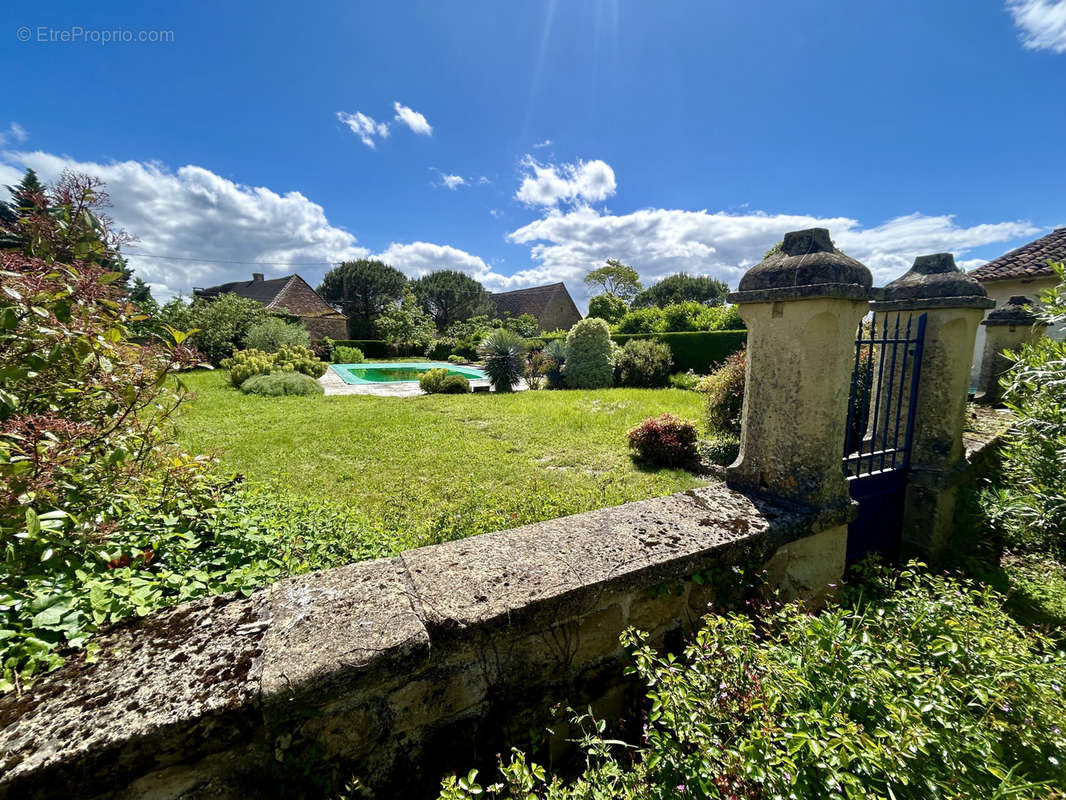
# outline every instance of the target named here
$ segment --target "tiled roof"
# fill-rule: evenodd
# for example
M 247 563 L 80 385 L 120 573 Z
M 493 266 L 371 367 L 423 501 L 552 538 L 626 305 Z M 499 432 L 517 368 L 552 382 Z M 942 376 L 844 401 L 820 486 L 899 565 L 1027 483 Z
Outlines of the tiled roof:
M 970 276 L 982 282 L 989 281 L 1050 276 L 1053 272 L 1048 265 L 1048 261 L 1066 261 L 1066 227 L 1062 227 L 1043 237 L 1005 254 L 970 272 Z
M 212 299 L 222 294 L 232 293 L 242 297 L 258 301 L 265 306 L 270 305 L 294 276 L 289 276 L 267 280 L 254 280 L 233 282 L 211 287 L 196 290 L 195 295 L 207 299 Z
M 518 316 L 524 313 L 531 314 L 539 319 L 549 302 L 560 290 L 566 292 L 565 285 L 560 282 L 554 284 L 491 294 L 490 298 L 495 305 L 498 313 L 508 313 L 512 316 Z

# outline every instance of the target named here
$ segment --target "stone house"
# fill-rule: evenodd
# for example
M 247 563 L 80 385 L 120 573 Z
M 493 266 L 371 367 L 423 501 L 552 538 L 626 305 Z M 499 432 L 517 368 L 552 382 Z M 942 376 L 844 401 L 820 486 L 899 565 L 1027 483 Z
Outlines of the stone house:
M 543 331 L 567 330 L 583 318 L 564 284 L 560 282 L 553 284 L 499 293 L 490 293 L 490 298 L 496 309 L 496 313 L 501 317 L 507 314 L 514 317 L 527 313 L 535 317 Z
M 967 273 L 982 284 L 990 298 L 996 301 L 996 308 L 1002 308 L 1013 296 L 1024 296 L 1035 302 L 1042 290 L 1053 287 L 1058 282 L 1047 262 L 1066 262 L 1066 227 L 1059 227 L 1049 234 L 1009 252 Z M 971 380 L 976 381 L 985 344 L 985 326 L 979 326 L 975 347 Z M 1066 332 L 1049 328 L 1046 334 L 1055 338 L 1066 338 Z
M 210 300 L 222 294 L 230 293 L 259 302 L 269 311 L 284 312 L 298 317 L 313 339 L 328 337 L 338 339 L 347 339 L 347 318 L 327 303 L 303 278 L 296 274 L 268 280 L 260 273 L 253 273 L 252 280 L 233 282 L 206 288 L 194 288 L 194 296 Z

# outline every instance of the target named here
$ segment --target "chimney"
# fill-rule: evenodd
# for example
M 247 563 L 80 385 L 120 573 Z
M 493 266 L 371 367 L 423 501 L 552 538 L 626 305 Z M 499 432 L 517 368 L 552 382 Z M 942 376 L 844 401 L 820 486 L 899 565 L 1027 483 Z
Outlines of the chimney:
M 253 282 L 264 281 L 264 273 L 252 272 L 252 278 Z

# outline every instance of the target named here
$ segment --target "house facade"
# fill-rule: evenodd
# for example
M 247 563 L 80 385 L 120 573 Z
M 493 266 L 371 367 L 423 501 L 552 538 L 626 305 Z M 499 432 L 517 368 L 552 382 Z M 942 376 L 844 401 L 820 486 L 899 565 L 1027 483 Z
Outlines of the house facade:
M 210 300 L 222 294 L 230 293 L 259 302 L 269 311 L 284 312 L 298 317 L 313 339 L 325 338 L 346 339 L 348 334 L 346 317 L 331 306 L 303 279 L 297 274 L 266 280 L 262 273 L 253 273 L 252 280 L 228 283 L 212 287 L 194 289 L 194 297 Z
M 1045 236 L 1007 253 L 972 271 L 968 274 L 979 281 L 999 308 L 1003 307 L 1012 296 L 1024 296 L 1036 303 L 1041 291 L 1056 285 L 1057 279 L 1048 262 L 1066 262 L 1066 227 L 1062 227 Z M 979 326 L 970 381 L 975 382 L 979 373 L 985 342 L 985 326 Z M 1055 338 L 1066 338 L 1066 332 L 1048 327 L 1047 334 Z
M 513 317 L 528 313 L 536 318 L 542 330 L 550 332 L 556 330 L 567 330 L 583 318 L 564 284 L 560 282 L 553 284 L 499 293 L 490 293 L 490 299 L 493 303 L 499 316 L 509 315 Z

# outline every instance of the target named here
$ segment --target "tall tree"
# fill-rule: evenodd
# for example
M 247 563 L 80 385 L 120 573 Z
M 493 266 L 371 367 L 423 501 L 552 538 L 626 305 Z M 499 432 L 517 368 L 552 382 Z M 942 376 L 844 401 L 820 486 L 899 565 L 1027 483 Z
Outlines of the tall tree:
M 638 294 L 633 301 L 633 307 L 665 306 L 692 301 L 707 305 L 722 305 L 728 292 L 728 285 L 721 281 L 705 276 L 693 276 L 682 272 L 664 278 Z
M 21 217 L 47 205 L 45 190 L 33 168 L 27 168 L 22 180 L 15 186 L 9 185 L 5 187 L 11 196 L 7 202 L 0 203 L 0 221 L 5 227 L 13 225 Z
M 598 289 L 602 292 L 619 297 L 629 303 L 641 290 L 641 284 L 638 272 L 630 266 L 626 265 L 615 259 L 607 259 L 605 265 L 589 272 L 584 279 L 586 286 L 593 290 Z
M 493 313 L 494 308 L 482 284 L 466 274 L 451 270 L 440 270 L 431 273 L 413 282 L 412 287 L 422 307 L 433 317 L 438 329 L 443 331 L 451 322 L 467 319 L 476 315 Z
M 408 281 L 402 272 L 378 260 L 361 259 L 342 263 L 327 273 L 317 291 L 328 302 L 348 317 L 349 335 L 357 339 L 369 338 L 372 334 L 375 321 L 389 307 L 402 299 Z

